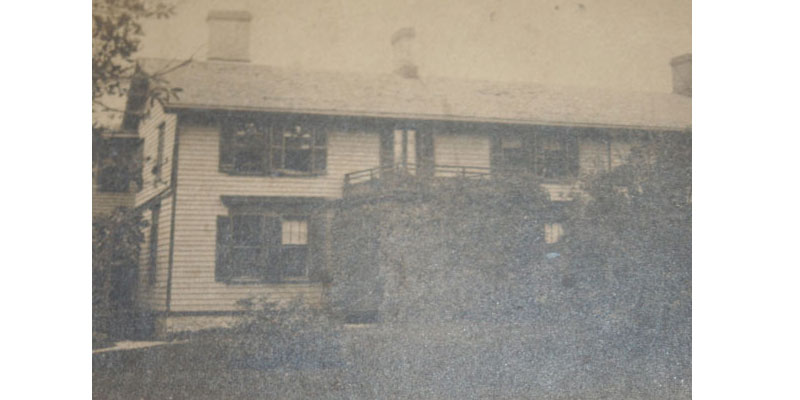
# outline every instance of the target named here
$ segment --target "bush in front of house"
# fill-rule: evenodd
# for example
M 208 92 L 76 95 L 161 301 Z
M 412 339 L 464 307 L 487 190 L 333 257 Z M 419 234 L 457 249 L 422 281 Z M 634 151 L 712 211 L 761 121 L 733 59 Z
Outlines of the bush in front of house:
M 136 316 L 133 300 L 137 283 L 137 268 L 139 260 L 140 246 L 143 241 L 142 229 L 149 224 L 143 220 L 141 213 L 127 208 L 118 208 L 108 215 L 92 216 L 92 331 L 93 347 L 100 347 L 110 344 L 115 339 L 133 336 L 142 329 Z
M 230 336 L 233 349 L 232 353 L 234 366 L 255 369 L 266 369 L 279 367 L 300 368 L 322 368 L 334 365 L 339 361 L 339 341 L 341 330 L 341 324 L 330 317 L 326 310 L 301 298 L 282 303 L 265 298 L 252 298 L 239 303 L 247 309 L 245 317 L 233 330 Z
M 543 236 L 544 223 L 553 220 L 554 208 L 537 180 L 511 177 L 489 181 L 452 180 L 424 188 L 407 196 L 384 196 L 365 201 L 344 201 L 336 212 L 333 225 L 332 281 L 328 288 L 327 298 L 339 314 L 376 310 L 380 319 L 387 322 L 461 320 L 506 320 L 533 319 L 539 310 L 535 303 L 543 298 L 547 289 L 536 276 L 550 266 L 542 266 L 546 249 Z

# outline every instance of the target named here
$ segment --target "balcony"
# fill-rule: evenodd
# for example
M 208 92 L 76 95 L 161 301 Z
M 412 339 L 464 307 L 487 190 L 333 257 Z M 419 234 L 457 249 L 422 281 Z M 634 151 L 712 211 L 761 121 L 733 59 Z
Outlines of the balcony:
M 501 169 L 503 170 L 474 166 L 430 165 L 425 166 L 410 164 L 397 164 L 391 166 L 377 167 L 345 174 L 343 192 L 343 197 L 350 199 L 375 197 L 422 196 L 434 189 L 446 187 L 451 188 L 466 185 L 473 187 L 489 184 L 493 179 L 503 179 L 513 182 L 538 182 L 544 190 L 548 192 L 552 201 L 570 201 L 575 194 L 580 194 L 576 177 L 555 178 L 543 178 L 522 170 Z
M 423 193 L 432 188 L 447 185 L 462 184 L 467 181 L 476 183 L 488 181 L 492 175 L 491 169 L 487 167 L 440 165 L 397 164 L 390 166 L 377 167 L 345 174 L 343 196 L 349 198 L 376 195 L 392 195 L 414 193 Z

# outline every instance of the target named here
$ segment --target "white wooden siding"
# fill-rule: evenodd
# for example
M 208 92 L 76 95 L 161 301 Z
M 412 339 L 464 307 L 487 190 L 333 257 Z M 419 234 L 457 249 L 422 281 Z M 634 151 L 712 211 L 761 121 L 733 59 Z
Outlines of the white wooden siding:
M 303 296 L 312 301 L 319 301 L 322 294 L 320 284 L 269 284 L 245 285 L 227 284 L 215 281 L 216 219 L 218 215 L 228 215 L 228 209 L 221 203 L 221 196 L 272 196 L 341 198 L 344 174 L 377 166 L 379 162 L 379 138 L 377 132 L 329 132 L 327 174 L 315 177 L 270 177 L 234 176 L 219 172 L 218 164 L 219 150 L 219 131 L 217 127 L 199 126 L 182 126 L 179 135 L 178 177 L 171 305 L 171 311 L 181 312 L 200 311 L 228 311 L 237 310 L 236 302 L 241 299 L 257 296 L 269 296 L 276 300 L 284 300 L 296 296 Z
M 150 226 L 143 228 L 144 240 L 141 246 L 139 267 L 138 301 L 144 308 L 154 311 L 165 311 L 168 274 L 170 221 L 172 206 L 172 198 L 164 198 L 161 203 L 161 208 L 159 213 L 157 253 L 156 262 L 156 278 L 154 284 L 150 284 L 148 275 L 150 271 Z M 149 208 L 143 211 L 143 219 L 152 224 L 152 215 Z
M 109 214 L 118 207 L 132 207 L 134 204 L 134 194 L 130 193 L 114 193 L 100 192 L 93 188 L 92 199 L 92 216 Z
M 169 187 L 171 179 L 174 137 L 177 121 L 175 114 L 165 113 L 160 105 L 156 104 L 149 110 L 148 116 L 140 121 L 139 130 L 139 135 L 143 140 L 142 190 L 137 193 L 135 203 L 137 207 Z M 159 127 L 164 122 L 165 134 L 160 179 L 157 178 L 153 171 L 157 163 L 158 137 Z

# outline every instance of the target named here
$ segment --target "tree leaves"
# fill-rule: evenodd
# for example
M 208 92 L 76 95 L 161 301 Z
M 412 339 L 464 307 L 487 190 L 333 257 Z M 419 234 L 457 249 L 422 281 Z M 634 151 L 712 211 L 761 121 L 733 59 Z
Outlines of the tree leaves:
M 167 18 L 174 13 L 173 7 L 160 1 L 140 0 L 93 0 L 92 31 L 92 94 L 93 100 L 104 95 L 125 95 L 122 83 L 131 78 L 136 69 L 132 57 L 139 48 L 143 31 L 140 21 L 145 18 Z

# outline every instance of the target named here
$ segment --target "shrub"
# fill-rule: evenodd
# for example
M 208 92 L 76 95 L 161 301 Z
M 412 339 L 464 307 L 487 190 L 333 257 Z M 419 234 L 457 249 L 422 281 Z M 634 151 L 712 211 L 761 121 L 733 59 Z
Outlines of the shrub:
M 143 241 L 142 229 L 147 226 L 140 213 L 126 208 L 119 208 L 109 215 L 94 216 L 92 227 L 92 295 L 93 341 L 99 344 L 115 336 L 111 330 L 130 323 L 125 317 L 132 315 L 132 302 L 136 281 L 136 270 L 138 263 L 140 245 Z
M 377 311 L 383 321 L 426 321 L 446 319 L 495 319 L 499 316 L 517 318 L 521 312 L 528 313 L 535 295 L 529 285 L 537 284 L 531 277 L 540 267 L 544 255 L 543 224 L 552 216 L 553 208 L 546 194 L 533 179 L 497 180 L 486 182 L 456 180 L 425 188 L 408 196 L 385 196 L 372 201 L 345 203 L 337 211 L 333 225 L 332 267 L 333 281 L 328 290 L 328 298 L 338 313 Z
M 308 303 L 302 298 L 297 298 L 286 303 L 282 303 L 265 298 L 252 298 L 240 302 L 247 310 L 245 317 L 234 329 L 232 333 L 234 349 L 233 353 L 235 362 L 241 367 L 260 369 L 281 366 L 302 367 L 322 367 L 337 362 L 341 325 L 331 318 L 326 310 Z

